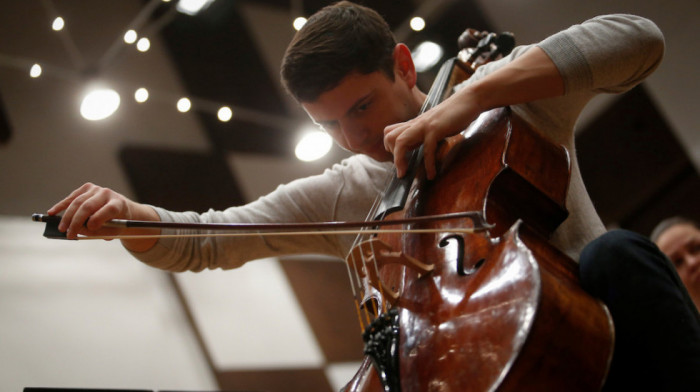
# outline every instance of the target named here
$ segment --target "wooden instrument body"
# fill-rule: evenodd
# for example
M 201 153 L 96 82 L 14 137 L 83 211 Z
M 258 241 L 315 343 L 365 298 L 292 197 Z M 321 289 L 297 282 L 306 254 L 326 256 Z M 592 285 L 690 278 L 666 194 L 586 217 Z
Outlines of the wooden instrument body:
M 406 225 L 410 228 L 441 228 L 440 234 L 379 234 L 378 239 L 407 256 L 434 267 L 429 273 L 390 262 L 380 262 L 380 282 L 386 288 L 370 287 L 363 301 L 366 305 L 372 302 L 384 313 L 382 293 L 388 290 L 396 294 L 390 307 L 399 310 L 399 374 L 401 391 L 517 391 L 538 390 L 596 391 L 602 386 L 612 354 L 613 328 L 606 307 L 585 293 L 578 284 L 576 263 L 547 242 L 547 238 L 566 217 L 565 203 L 570 174 L 568 153 L 565 148 L 553 144 L 506 108 L 486 112 L 463 133 L 450 139 L 441 147 L 437 180 L 428 182 L 420 169 L 413 184 L 404 210 L 393 214 L 404 217 L 465 211 L 480 211 L 488 222 L 496 226 L 485 232 L 455 233 L 450 229 L 474 225 L 469 219 Z M 345 388 L 349 391 L 386 391 L 367 358 L 357 375 Z

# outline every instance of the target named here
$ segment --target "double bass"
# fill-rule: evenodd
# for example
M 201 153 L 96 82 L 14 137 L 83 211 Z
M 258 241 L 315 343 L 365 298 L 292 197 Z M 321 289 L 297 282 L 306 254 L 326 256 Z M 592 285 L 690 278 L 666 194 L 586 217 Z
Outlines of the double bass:
M 428 181 L 421 158 L 422 149 L 413 152 L 405 178 L 394 178 L 371 214 L 378 222 L 462 213 L 458 219 L 415 221 L 398 226 L 404 229 L 359 236 L 346 261 L 356 279 L 359 316 L 364 329 L 365 357 L 361 367 L 343 391 L 425 392 L 476 391 L 594 391 L 602 388 L 612 355 L 614 334 L 612 321 L 605 305 L 585 293 L 578 284 L 578 265 L 546 240 L 568 215 L 565 204 L 570 174 L 570 157 L 565 147 L 553 143 L 506 107 L 485 112 L 464 131 L 444 141 L 437 154 L 437 177 Z M 470 76 L 479 65 L 507 54 L 515 44 L 510 34 L 480 33 L 470 29 L 459 39 L 463 47 L 458 56 L 442 65 L 421 112 L 429 109 L 450 95 L 453 87 Z

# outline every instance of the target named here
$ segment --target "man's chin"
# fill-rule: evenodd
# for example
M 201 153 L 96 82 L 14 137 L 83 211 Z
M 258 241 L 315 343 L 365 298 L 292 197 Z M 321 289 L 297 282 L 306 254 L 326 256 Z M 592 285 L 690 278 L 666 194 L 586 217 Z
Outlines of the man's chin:
M 366 153 L 364 154 L 368 156 L 379 162 L 392 162 L 393 160 L 393 156 L 389 153 L 385 151 L 380 151 L 378 152 L 371 153 Z
M 382 162 L 386 162 L 393 161 L 393 155 L 389 152 L 384 149 L 383 143 L 374 146 L 373 148 L 365 150 L 365 154 L 378 161 Z

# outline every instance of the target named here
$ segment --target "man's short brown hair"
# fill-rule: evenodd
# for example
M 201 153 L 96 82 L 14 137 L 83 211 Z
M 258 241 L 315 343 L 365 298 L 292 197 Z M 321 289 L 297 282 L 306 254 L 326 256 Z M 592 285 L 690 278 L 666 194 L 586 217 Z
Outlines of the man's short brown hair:
M 337 86 L 345 76 L 353 72 L 368 74 L 380 69 L 393 81 L 393 51 L 396 45 L 396 41 L 386 21 L 374 10 L 346 1 L 341 2 L 325 7 L 310 17 L 302 29 L 298 31 L 286 50 L 281 69 L 282 82 L 289 93 L 299 102 L 313 102 L 323 93 Z

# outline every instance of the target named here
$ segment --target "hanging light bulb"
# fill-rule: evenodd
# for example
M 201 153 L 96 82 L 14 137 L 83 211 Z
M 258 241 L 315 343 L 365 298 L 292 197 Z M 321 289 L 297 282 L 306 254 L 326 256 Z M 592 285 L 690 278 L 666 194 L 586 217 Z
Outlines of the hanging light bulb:
M 328 153 L 332 146 L 332 139 L 327 133 L 314 129 L 314 130 L 307 132 L 302 138 L 295 148 L 295 154 L 298 159 L 304 161 L 312 161 L 320 159 Z
M 426 24 L 425 21 L 422 17 L 413 17 L 410 21 L 409 23 L 412 30 L 417 31 L 422 31 L 425 27 Z
M 145 52 L 149 50 L 150 48 L 150 41 L 148 38 L 144 37 L 138 40 L 136 45 L 137 49 L 141 52 Z
M 38 64 L 35 63 L 30 69 L 30 71 L 29 73 L 31 78 L 38 78 L 42 73 L 42 67 Z
M 307 20 L 306 18 L 302 17 L 296 17 L 293 22 L 293 26 L 296 31 L 298 31 L 306 24 Z
M 192 105 L 190 100 L 188 98 L 184 97 L 177 101 L 177 110 L 183 113 L 188 112 L 191 108 Z
M 417 46 L 412 53 L 414 64 L 417 72 L 422 72 L 429 69 L 439 62 L 442 57 L 444 51 L 440 45 L 434 42 L 428 41 L 424 41 Z
M 218 119 L 223 122 L 227 122 L 231 120 L 233 114 L 232 110 L 228 107 L 227 106 L 223 106 L 218 110 L 217 115 Z
M 142 103 L 147 101 L 149 97 L 149 93 L 147 89 L 142 87 L 138 89 L 137 89 L 134 94 L 134 98 L 138 103 Z
M 55 18 L 52 24 L 52 29 L 55 31 L 59 31 L 63 29 L 65 25 L 65 22 L 63 18 L 59 16 Z
M 123 38 L 124 40 L 127 44 L 132 44 L 137 41 L 138 36 L 137 32 L 135 30 L 131 29 L 125 33 Z
M 176 6 L 176 10 L 182 13 L 189 15 L 195 15 L 207 8 L 214 0 L 179 0 Z
M 102 88 L 93 90 L 87 93 L 83 99 L 81 104 L 80 111 L 81 115 L 86 119 L 92 121 L 96 121 L 105 119 L 111 116 L 118 108 L 120 104 L 120 96 L 115 90 L 108 88 Z

